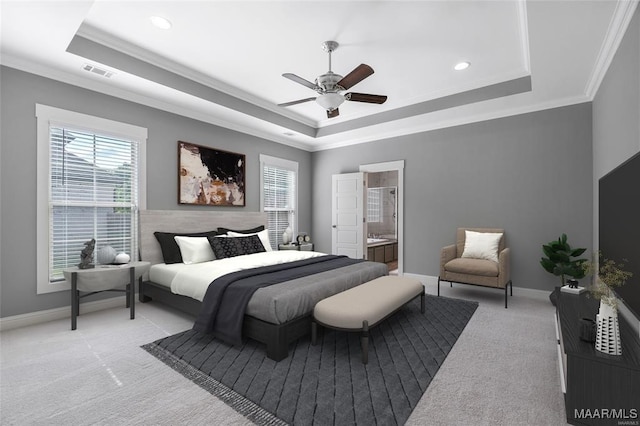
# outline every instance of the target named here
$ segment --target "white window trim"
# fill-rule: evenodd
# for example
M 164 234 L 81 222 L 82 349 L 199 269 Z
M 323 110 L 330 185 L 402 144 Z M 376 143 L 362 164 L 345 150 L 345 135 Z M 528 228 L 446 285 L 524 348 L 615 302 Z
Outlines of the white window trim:
M 40 104 L 36 104 L 37 132 L 37 185 L 36 196 L 37 200 L 36 221 L 37 242 L 36 253 L 37 275 L 37 294 L 56 292 L 70 289 L 70 284 L 65 280 L 54 282 L 49 282 L 49 219 L 48 215 L 49 205 L 50 173 L 49 175 L 50 153 L 49 147 L 50 129 L 51 125 L 64 125 L 92 132 L 97 132 L 106 135 L 134 140 L 139 143 L 139 209 L 146 209 L 146 143 L 148 132 L 146 128 L 110 120 Z
M 295 200 L 294 211 L 295 211 L 293 224 L 289 224 L 293 233 L 292 238 L 296 238 L 298 227 L 298 189 L 299 187 L 298 182 L 299 178 L 298 167 L 299 166 L 298 162 L 262 154 L 260 154 L 260 211 L 264 213 L 264 195 L 263 191 L 264 185 L 264 167 L 265 165 L 277 167 L 295 172 Z

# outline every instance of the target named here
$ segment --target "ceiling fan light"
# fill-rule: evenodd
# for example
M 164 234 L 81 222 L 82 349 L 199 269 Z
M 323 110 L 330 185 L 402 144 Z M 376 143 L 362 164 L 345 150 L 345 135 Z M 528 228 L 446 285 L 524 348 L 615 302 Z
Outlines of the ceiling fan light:
M 317 97 L 316 100 L 317 103 L 326 110 L 334 110 L 338 108 L 345 100 L 343 96 L 337 93 L 327 93 Z

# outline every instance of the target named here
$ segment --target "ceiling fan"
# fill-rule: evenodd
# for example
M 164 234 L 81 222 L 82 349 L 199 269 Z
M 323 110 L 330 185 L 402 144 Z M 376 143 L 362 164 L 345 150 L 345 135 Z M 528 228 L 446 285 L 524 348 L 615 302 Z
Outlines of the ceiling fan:
M 382 104 L 387 100 L 387 96 L 351 92 L 347 93 L 342 93 L 360 82 L 374 73 L 374 71 L 369 65 L 361 64 L 344 77 L 331 71 L 331 53 L 336 50 L 339 45 L 336 41 L 326 41 L 322 43 L 322 47 L 329 55 L 329 71 L 317 77 L 314 83 L 291 73 L 284 73 L 282 76 L 311 89 L 317 92 L 319 96 L 278 104 L 278 106 L 286 107 L 314 100 L 327 111 L 327 117 L 331 118 L 339 116 L 339 107 L 345 100 L 352 101 L 378 104 Z

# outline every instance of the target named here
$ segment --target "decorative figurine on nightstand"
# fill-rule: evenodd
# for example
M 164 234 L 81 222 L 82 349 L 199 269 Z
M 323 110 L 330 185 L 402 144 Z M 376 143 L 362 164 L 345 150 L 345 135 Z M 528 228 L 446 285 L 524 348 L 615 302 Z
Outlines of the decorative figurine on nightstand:
M 561 287 L 561 292 L 573 294 L 580 294 L 586 291 L 586 288 L 579 286 L 579 284 L 578 280 L 574 279 L 568 279 L 565 286 Z
M 311 239 L 309 235 L 305 233 L 300 233 L 297 237 L 296 241 L 300 251 L 313 251 L 313 244 L 311 243 Z
M 121 252 L 115 256 L 113 263 L 118 264 L 125 264 L 129 263 L 131 259 L 129 255 L 123 252 Z
M 297 240 L 298 245 L 307 244 L 311 243 L 311 239 L 309 235 L 302 233 L 298 235 L 296 240 Z
M 282 235 L 282 243 L 284 244 L 288 244 L 292 242 L 292 231 L 290 227 L 288 225 Z
M 96 259 L 99 264 L 107 265 L 113 263 L 117 253 L 115 249 L 108 245 L 98 249 L 96 252 Z
M 85 247 L 82 249 L 80 257 L 81 257 L 81 261 L 78 265 L 78 269 L 90 269 L 96 267 L 93 263 L 93 253 L 95 246 L 95 239 L 92 238 L 91 240 L 84 243 Z

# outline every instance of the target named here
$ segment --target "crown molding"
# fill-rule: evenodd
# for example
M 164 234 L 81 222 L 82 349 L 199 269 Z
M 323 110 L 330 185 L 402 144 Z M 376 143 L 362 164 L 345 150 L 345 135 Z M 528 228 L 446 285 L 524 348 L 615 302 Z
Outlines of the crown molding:
M 218 118 L 211 114 L 207 114 L 201 111 L 158 100 L 154 98 L 140 95 L 131 91 L 125 90 L 87 78 L 78 77 L 77 75 L 54 69 L 41 64 L 17 58 L 13 56 L 3 54 L 1 65 L 67 84 L 153 108 L 214 125 L 245 134 L 307 151 L 311 150 L 309 145 L 299 141 L 294 141 L 278 137 L 266 132 Z
M 530 59 L 529 31 L 528 28 L 528 18 L 526 4 L 526 0 L 522 0 L 518 2 L 518 14 L 520 30 L 521 42 L 521 47 L 523 56 L 522 58 L 526 74 L 531 74 Z
M 638 5 L 638 0 L 620 0 L 616 2 L 615 10 L 609 25 L 605 38 L 602 44 L 594 67 L 586 86 L 585 91 L 587 98 L 592 102 L 620 45 L 636 9 Z
M 577 96 L 529 105 L 521 106 L 483 113 L 443 120 L 399 130 L 394 130 L 386 132 L 378 132 L 374 136 L 370 136 L 332 143 L 325 143 L 320 146 L 315 146 L 310 150 L 314 152 L 339 148 L 360 144 L 426 132 L 496 119 L 525 114 L 540 111 L 579 104 L 592 101 L 585 96 Z

